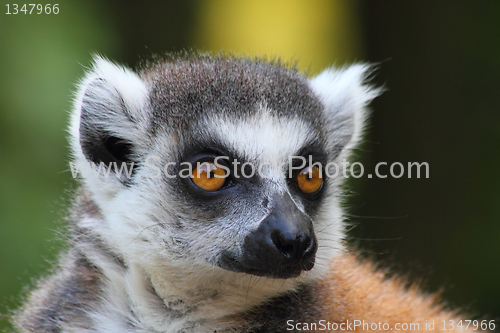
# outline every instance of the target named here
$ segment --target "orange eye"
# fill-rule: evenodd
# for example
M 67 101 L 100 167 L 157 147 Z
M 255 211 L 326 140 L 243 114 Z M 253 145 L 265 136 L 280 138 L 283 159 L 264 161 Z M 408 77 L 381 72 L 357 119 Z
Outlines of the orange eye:
M 224 169 L 220 167 L 217 167 L 214 163 L 210 162 L 204 162 L 199 164 L 193 171 L 192 176 L 191 176 L 194 183 L 200 188 L 206 191 L 212 192 L 217 190 L 222 187 L 225 181 L 226 173 Z
M 297 177 L 298 185 L 301 191 L 307 194 L 311 194 L 316 192 L 320 190 L 323 184 L 322 175 L 318 166 L 314 165 L 311 171 L 311 167 L 306 167 L 299 173 Z

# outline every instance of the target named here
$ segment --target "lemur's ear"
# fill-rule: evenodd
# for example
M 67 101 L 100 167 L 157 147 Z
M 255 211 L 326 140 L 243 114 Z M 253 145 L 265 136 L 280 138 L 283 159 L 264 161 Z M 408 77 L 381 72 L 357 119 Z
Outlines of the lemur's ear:
M 342 69 L 327 69 L 309 81 L 311 87 L 314 92 L 319 98 L 324 107 L 327 131 L 329 131 L 330 148 L 339 151 L 344 149 L 348 150 L 354 147 L 359 140 L 363 130 L 365 119 L 367 114 L 366 107 L 370 102 L 382 92 L 382 88 L 377 88 L 366 83 L 367 78 L 372 70 L 372 66 L 358 64 Z
M 71 129 L 73 151 L 78 162 L 82 162 L 83 158 L 98 165 L 102 162 L 107 165 L 115 161 L 119 166 L 124 162 L 128 164 L 134 161 L 134 157 L 137 153 L 138 146 L 144 139 L 143 130 L 145 126 L 145 113 L 147 106 L 147 90 L 145 85 L 138 75 L 126 68 L 117 65 L 96 55 L 91 69 L 81 83 L 76 97 Z

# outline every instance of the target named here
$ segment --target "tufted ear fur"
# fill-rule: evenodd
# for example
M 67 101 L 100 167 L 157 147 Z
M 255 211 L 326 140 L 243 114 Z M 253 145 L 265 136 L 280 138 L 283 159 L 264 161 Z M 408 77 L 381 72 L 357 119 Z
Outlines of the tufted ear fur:
M 114 173 L 118 170 L 109 166 L 115 163 L 119 169 L 125 162 L 127 167 L 133 170 L 132 163 L 137 164 L 137 156 L 145 139 L 146 118 L 145 113 L 148 106 L 147 89 L 144 83 L 137 74 L 126 68 L 117 65 L 96 55 L 92 67 L 80 84 L 75 101 L 70 131 L 72 138 L 72 146 L 76 164 L 80 162 L 80 172 L 91 164 L 102 167 L 104 172 L 97 177 L 102 179 L 107 174 Z M 88 183 L 94 180 L 87 179 L 95 174 L 79 172 Z M 122 173 L 118 178 L 123 184 L 128 181 L 126 173 Z
M 369 65 L 356 64 L 342 69 L 327 69 L 309 81 L 310 86 L 314 92 L 319 98 L 324 107 L 326 127 L 329 134 L 330 148 L 336 151 L 349 151 L 356 146 L 360 139 L 364 127 L 365 119 L 367 115 L 366 106 L 383 91 L 381 89 L 365 83 L 372 69 Z

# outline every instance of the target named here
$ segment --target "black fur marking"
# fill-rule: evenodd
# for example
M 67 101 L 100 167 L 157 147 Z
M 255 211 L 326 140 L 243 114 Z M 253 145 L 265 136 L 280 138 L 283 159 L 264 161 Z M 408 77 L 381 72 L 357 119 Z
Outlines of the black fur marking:
M 132 144 L 129 142 L 119 138 L 113 136 L 109 136 L 104 139 L 104 146 L 111 155 L 113 159 L 113 162 L 122 162 L 129 163 L 131 162 L 132 148 Z

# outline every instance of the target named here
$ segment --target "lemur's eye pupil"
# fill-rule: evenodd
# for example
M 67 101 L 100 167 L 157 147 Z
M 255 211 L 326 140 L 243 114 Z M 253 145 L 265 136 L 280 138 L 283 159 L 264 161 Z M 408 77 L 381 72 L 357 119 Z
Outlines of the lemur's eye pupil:
M 322 187 L 323 183 L 322 174 L 319 167 L 316 165 L 304 168 L 297 176 L 297 183 L 300 190 L 304 193 L 308 194 L 312 194 L 319 191 Z
M 221 188 L 225 182 L 226 174 L 225 170 L 212 162 L 204 162 L 202 163 L 198 163 L 198 165 L 193 171 L 191 176 L 193 183 L 201 189 L 206 191 L 211 192 L 215 191 Z

